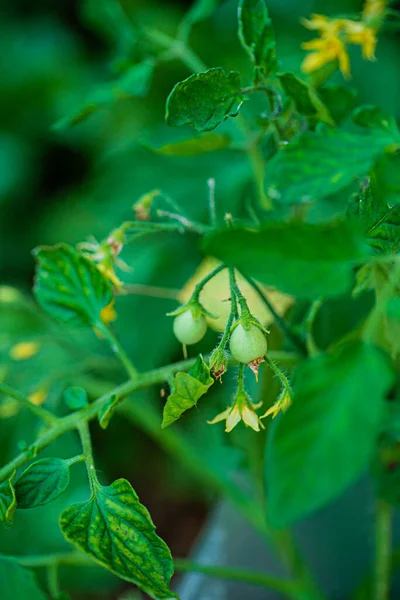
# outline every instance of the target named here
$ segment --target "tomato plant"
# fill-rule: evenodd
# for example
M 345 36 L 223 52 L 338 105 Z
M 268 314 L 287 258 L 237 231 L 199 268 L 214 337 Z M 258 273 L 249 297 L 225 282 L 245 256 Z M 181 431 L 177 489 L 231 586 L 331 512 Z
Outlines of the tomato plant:
M 162 127 L 162 143 L 134 134 L 138 164 L 116 162 L 115 179 L 133 169 L 135 177 L 141 178 L 140 156 L 151 162 L 150 182 L 157 187 L 123 192 L 120 213 L 98 241 L 85 226 L 85 212 L 71 216 L 72 237 L 67 244 L 52 226 L 52 239 L 32 250 L 35 262 L 34 300 L 11 285 L 0 287 L 1 327 L 10 331 L 2 344 L 7 356 L 0 364 L 0 419 L 30 418 L 22 437 L 14 421 L 17 443 L 11 442 L 0 469 L 0 523 L 6 528 L 24 526 L 24 512 L 31 509 L 54 517 L 51 507 L 56 505 L 63 550 L 0 553 L 0 597 L 62 600 L 76 593 L 59 575 L 63 566 L 101 568 L 156 600 L 178 598 L 173 572 L 193 570 L 261 585 L 291 599 L 328 599 L 299 550 L 291 528 L 338 498 L 368 471 L 376 496 L 374 556 L 362 582 L 355 583 L 354 598 L 389 600 L 393 578 L 392 532 L 394 509 L 399 500 L 399 427 L 400 211 L 400 133 L 395 117 L 384 108 L 360 101 L 350 79 L 356 50 L 367 63 L 375 60 L 380 40 L 397 27 L 400 14 L 386 0 L 366 0 L 360 13 L 303 16 L 303 24 L 315 37 L 303 43 L 304 60 L 289 70 L 282 63 L 267 0 L 241 0 L 237 3 L 195 0 L 173 34 L 151 26 L 123 1 L 85 2 L 91 20 L 117 31 L 112 79 L 87 91 L 87 98 L 53 125 L 53 135 L 72 139 L 88 128 L 82 144 L 100 144 L 96 121 L 105 111 L 117 124 L 109 136 L 115 146 L 124 145 L 123 114 L 157 88 L 159 72 L 182 64 L 186 74 L 165 96 L 165 122 L 170 127 L 184 127 L 182 136 Z M 99 466 L 100 442 L 118 419 L 131 421 L 191 471 L 203 487 L 231 501 L 282 559 L 287 572 L 282 579 L 272 574 L 202 565 L 174 557 L 130 479 L 105 476 Z M 222 9 L 237 19 L 237 37 L 243 52 L 236 70 L 205 63 L 193 44 L 194 32 L 223 23 Z M 78 493 L 69 493 L 74 474 L 85 464 Z M 126 457 L 121 449 L 111 457 L 122 471 Z M 47 584 L 37 580 L 33 570 L 47 569 Z M 206 268 L 193 274 L 193 263 L 201 257 Z M 146 270 L 154 270 L 154 280 L 142 282 Z M 176 197 L 171 191 L 179 178 L 182 186 Z M 169 159 L 177 160 L 177 168 L 169 175 Z M 22 323 L 22 334 L 13 332 L 13 323 Z M 154 299 L 162 302 L 162 310 L 151 306 Z M 108 195 L 107 181 L 98 186 Z M 113 444 L 103 444 L 111 456 Z M 5 437 L 14 435 L 1 426 Z M 141 117 L 146 120 L 146 99 Z

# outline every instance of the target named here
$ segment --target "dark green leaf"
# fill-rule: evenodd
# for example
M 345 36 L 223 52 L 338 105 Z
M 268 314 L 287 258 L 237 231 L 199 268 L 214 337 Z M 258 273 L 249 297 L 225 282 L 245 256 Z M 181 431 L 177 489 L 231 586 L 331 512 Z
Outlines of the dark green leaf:
M 36 298 L 41 307 L 58 320 L 74 325 L 87 325 L 102 328 L 101 310 L 111 302 L 113 297 L 111 286 L 94 264 L 73 248 L 65 243 L 52 247 L 40 247 L 34 251 L 38 261 L 38 267 L 34 290 Z
M 16 507 L 16 500 L 15 491 L 13 486 L 15 477 L 15 472 L 12 477 L 0 484 L 0 522 L 6 527 L 10 527 L 12 524 L 15 511 Z
M 167 99 L 166 114 L 167 123 L 172 126 L 177 126 L 189 123 L 198 131 L 209 131 L 215 128 L 230 116 L 236 116 L 245 98 L 241 92 L 240 77 L 238 73 L 232 72 L 228 75 L 220 68 L 214 68 L 202 73 L 193 75 L 175 86 Z
M 363 105 L 356 108 L 352 115 L 353 121 L 360 126 L 368 129 L 382 131 L 391 134 L 393 137 L 393 141 L 400 141 L 400 134 L 398 130 L 395 118 L 377 106 L 371 105 Z
M 120 401 L 117 395 L 113 394 L 108 401 L 104 406 L 100 412 L 98 416 L 100 426 L 103 430 L 107 428 L 115 412 L 115 410 L 118 405 Z
M 357 95 L 357 91 L 353 88 L 350 88 L 335 84 L 330 84 L 318 89 L 319 96 L 327 108 L 335 123 L 339 125 L 348 117 L 349 117 L 355 105 Z
M 54 129 L 61 129 L 79 124 L 101 109 L 111 105 L 120 100 L 128 100 L 137 97 L 142 97 L 147 94 L 150 86 L 155 64 L 153 60 L 147 60 L 128 69 L 116 80 L 108 84 L 101 86 L 92 93 L 85 104 L 81 108 L 70 115 L 61 119 L 53 125 Z
M 349 215 L 351 215 L 359 221 L 365 233 L 370 245 L 377 254 L 395 254 L 400 243 L 400 206 L 389 206 L 384 199 L 379 197 L 372 191 L 371 186 L 366 186 L 359 195 L 352 198 L 349 205 Z
M 243 47 L 249 55 L 255 67 L 259 68 L 263 71 L 264 75 L 268 75 L 277 68 L 275 37 L 271 20 L 264 0 L 240 0 L 238 10 L 239 34 L 239 38 Z
M 83 388 L 76 386 L 68 388 L 64 391 L 64 400 L 67 406 L 72 410 L 79 410 L 84 407 L 88 405 L 88 400 L 86 392 Z
M 309 84 L 297 77 L 291 72 L 278 74 L 278 77 L 286 94 L 293 102 L 298 112 L 308 117 L 314 117 L 325 122 L 333 125 L 332 119 L 327 109 L 322 102 L 313 88 Z
M 25 509 L 32 508 L 46 504 L 56 499 L 67 489 L 70 480 L 69 467 L 68 462 L 58 458 L 45 458 L 30 465 L 21 475 L 17 480 L 15 486 L 15 490 L 17 501 L 17 507 Z
M 154 525 L 146 508 L 142 505 L 128 481 L 120 479 L 109 486 L 101 486 L 97 481 L 93 481 L 93 494 L 88 501 L 75 504 L 65 509 L 61 516 L 60 524 L 61 530 L 67 540 L 75 544 L 84 552 L 121 578 L 134 583 L 151 597 L 158 600 L 171 599 L 177 596 L 169 590 L 169 584 L 173 571 L 172 557 L 166 544 L 156 535 Z
M 267 194 L 274 200 L 285 203 L 304 203 L 332 195 L 349 185 L 354 178 L 364 176 L 368 173 L 376 159 L 384 152 L 385 147 L 389 143 L 387 137 L 371 136 L 359 136 L 342 131 L 325 128 L 325 131 L 308 132 L 291 142 L 277 153 L 267 166 L 265 178 Z
M 196 156 L 223 149 L 229 146 L 231 142 L 231 138 L 224 134 L 210 132 L 198 137 L 182 140 L 165 145 L 158 148 L 152 148 L 156 153 L 168 156 Z
M 237 267 L 241 271 L 268 285 L 275 286 L 282 291 L 302 297 L 313 297 L 321 295 L 338 295 L 346 292 L 351 283 L 352 266 L 359 260 L 368 256 L 367 248 L 363 240 L 343 222 L 337 221 L 332 223 L 318 224 L 310 224 L 298 222 L 286 223 L 272 223 L 264 225 L 259 231 L 241 229 L 221 231 L 211 235 L 206 240 L 205 250 L 227 264 Z
M 193 366 L 188 373 L 182 372 L 177 373 L 174 379 L 174 385 L 170 395 L 164 408 L 163 416 L 162 429 L 179 419 L 182 414 L 187 410 L 193 407 L 197 402 L 208 390 L 214 382 L 213 378 L 210 376 L 210 372 L 201 355 L 200 355 Z
M 356 344 L 342 349 L 340 353 L 333 355 L 320 355 L 303 363 L 296 372 L 293 406 L 278 420 L 269 437 L 267 455 L 267 469 L 268 507 L 271 523 L 279 527 L 292 525 L 339 495 L 367 469 L 375 448 L 383 413 L 384 397 L 394 378 L 389 362 L 381 352 L 373 347 Z
M 392 206 L 395 204 L 400 204 L 400 152 L 395 153 L 387 153 L 380 157 L 376 164 L 371 177 L 371 184 L 374 194 L 382 204 Z
M 35 576 L 33 572 L 20 566 L 16 559 L 0 555 L 0 587 L 2 600 L 47 600 L 47 596 L 43 593 L 38 584 Z

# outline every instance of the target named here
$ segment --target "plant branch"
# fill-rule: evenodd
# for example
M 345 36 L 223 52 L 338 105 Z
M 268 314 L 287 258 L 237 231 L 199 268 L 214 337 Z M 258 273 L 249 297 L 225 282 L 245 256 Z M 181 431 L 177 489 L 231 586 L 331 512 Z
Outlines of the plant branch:
M 1 392 L 13 398 L 19 402 L 33 413 L 44 421 L 48 425 L 53 426 L 59 420 L 55 415 L 49 411 L 41 407 L 34 404 L 21 392 L 3 383 L 0 383 L 0 392 Z
M 134 380 L 138 376 L 138 372 L 132 363 L 130 359 L 116 337 L 113 333 L 109 327 L 105 326 L 101 328 L 101 332 L 105 337 L 108 341 L 112 350 L 119 359 L 125 368 L 128 375 Z
M 391 564 L 392 526 L 393 510 L 390 504 L 386 501 L 378 498 L 376 506 L 375 548 L 374 591 L 373 596 L 374 600 L 388 600 L 390 593 L 390 580 Z

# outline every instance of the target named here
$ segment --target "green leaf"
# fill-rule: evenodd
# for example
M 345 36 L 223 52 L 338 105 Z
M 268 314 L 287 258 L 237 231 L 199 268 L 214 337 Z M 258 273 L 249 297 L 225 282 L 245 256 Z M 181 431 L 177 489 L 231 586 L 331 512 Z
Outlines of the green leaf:
M 78 326 L 85 325 L 102 329 L 101 310 L 111 302 L 113 298 L 111 286 L 95 265 L 69 245 L 65 244 L 60 244 L 53 247 L 39 247 L 35 252 L 38 263 L 34 292 L 37 300 L 41 307 L 56 319 L 69 324 Z
M 101 428 L 105 430 L 108 426 L 111 420 L 120 401 L 117 395 L 113 394 L 108 401 L 101 410 L 98 416 L 99 423 Z
M 65 403 L 71 410 L 79 410 L 85 407 L 89 404 L 86 391 L 82 388 L 78 386 L 73 386 L 75 387 L 70 387 L 65 390 L 63 395 Z
M 13 485 L 14 484 L 15 472 L 8 480 L 7 480 L 0 484 L 0 521 L 5 527 L 9 527 L 12 525 L 15 511 L 16 507 L 16 500 L 15 491 Z
M 56 499 L 67 489 L 70 479 L 69 466 L 68 462 L 59 458 L 44 458 L 30 465 L 21 475 L 17 480 L 15 486 L 15 490 L 17 501 L 17 507 L 23 509 L 32 508 L 46 504 Z
M 271 20 L 264 0 L 240 0 L 238 10 L 239 38 L 243 47 L 250 57 L 255 67 L 260 69 L 266 77 L 270 74 L 277 68 L 275 37 Z
M 214 381 L 210 375 L 210 371 L 208 367 L 205 363 L 201 355 L 199 355 L 195 363 L 188 373 L 180 372 L 176 374 L 172 391 L 164 408 L 163 416 L 162 429 L 179 419 L 182 414 L 187 410 L 193 407 L 197 402 L 208 390 Z
M 1 596 L 2 600 L 47 600 L 47 596 L 43 593 L 38 584 L 35 576 L 33 572 L 20 566 L 16 559 L 0 555 L 0 582 Z
M 313 117 L 332 125 L 334 124 L 328 111 L 314 89 L 307 83 L 290 72 L 286 73 L 278 74 L 278 77 L 286 94 L 293 102 L 298 112 L 308 117 Z
M 352 198 L 349 204 L 348 213 L 361 224 L 370 245 L 376 254 L 395 254 L 400 243 L 400 206 L 389 206 L 385 199 L 380 197 L 374 193 L 371 186 L 366 186 L 359 195 Z
M 112 82 L 98 87 L 89 97 L 86 103 L 78 110 L 56 122 L 53 126 L 54 129 L 62 129 L 80 124 L 86 120 L 93 114 L 121 100 L 128 100 L 133 98 L 146 96 L 150 87 L 155 64 L 154 60 L 147 60 L 127 69 L 119 78 Z
M 322 131 L 314 132 L 307 132 L 291 142 L 277 153 L 267 165 L 265 177 L 267 194 L 274 200 L 284 203 L 302 203 L 309 202 L 332 195 L 349 185 L 353 179 L 364 176 L 369 172 L 375 161 L 384 151 L 389 142 L 386 137 L 374 136 L 363 136 L 352 134 L 343 131 L 326 128 Z
M 290 526 L 338 496 L 363 473 L 372 457 L 375 447 L 383 413 L 385 394 L 393 382 L 393 373 L 388 360 L 380 351 L 371 346 L 355 344 L 334 355 L 320 355 L 301 364 L 296 372 L 293 405 L 278 419 L 269 437 L 267 449 L 267 504 L 271 523 L 275 526 Z
M 371 177 L 371 184 L 373 191 L 376 196 L 383 204 L 391 206 L 395 204 L 400 205 L 400 152 L 390 153 L 385 154 L 378 159 Z
M 393 136 L 393 140 L 399 142 L 400 138 L 400 135 L 395 118 L 385 111 L 378 107 L 373 105 L 362 105 L 355 109 L 352 115 L 353 121 L 358 125 L 364 128 L 378 131 L 382 131 L 390 134 Z
M 166 111 L 166 120 L 169 125 L 176 126 L 190 124 L 198 131 L 209 131 L 215 128 L 229 117 L 237 115 L 245 98 L 241 92 L 240 75 L 234 71 L 226 75 L 222 68 L 218 67 L 199 74 L 194 74 L 185 80 L 175 85 L 167 100 Z
M 356 262 L 368 256 L 367 248 L 363 239 L 344 222 L 336 221 L 331 223 L 309 224 L 300 222 L 267 224 L 257 231 L 245 229 L 234 229 L 221 231 L 210 235 L 205 242 L 205 251 L 229 265 L 234 266 L 244 273 L 268 285 L 275 286 L 280 290 L 300 297 L 311 298 L 318 296 L 338 295 L 347 291 L 352 281 L 352 268 Z
M 166 544 L 156 535 L 154 525 L 146 508 L 140 504 L 138 497 L 128 481 L 121 478 L 109 486 L 101 486 L 95 479 L 93 482 L 92 496 L 88 501 L 74 504 L 65 509 L 61 516 L 60 523 L 61 530 L 67 540 L 73 543 L 103 566 L 123 579 L 135 584 L 152 598 L 159 600 L 176 598 L 176 595 L 169 590 L 169 584 L 173 571 L 172 557 Z
M 152 148 L 152 150 L 158 154 L 169 156 L 193 156 L 205 154 L 226 148 L 231 144 L 231 138 L 224 134 L 209 132 L 198 137 L 182 140 L 164 145 L 158 148 Z
M 357 90 L 336 84 L 330 84 L 318 89 L 319 96 L 324 104 L 327 108 L 331 116 L 336 124 L 340 125 L 345 119 L 349 117 L 355 105 L 357 94 Z

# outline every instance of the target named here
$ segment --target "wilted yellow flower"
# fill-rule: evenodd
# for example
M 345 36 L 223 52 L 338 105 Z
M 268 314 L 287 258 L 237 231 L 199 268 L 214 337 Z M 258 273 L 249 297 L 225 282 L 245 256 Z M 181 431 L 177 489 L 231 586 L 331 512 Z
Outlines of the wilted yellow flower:
M 260 418 L 265 418 L 272 414 L 272 418 L 274 418 L 278 415 L 280 411 L 284 412 L 288 409 L 292 402 L 292 397 L 290 391 L 285 388 L 277 400 Z
M 375 51 L 377 43 L 376 31 L 371 27 L 366 26 L 365 23 L 347 20 L 346 22 L 346 39 L 351 44 L 356 44 L 362 46 L 362 54 L 364 59 L 371 60 L 375 60 Z
M 101 310 L 100 315 L 101 320 L 107 325 L 107 324 L 116 320 L 117 318 L 117 314 L 114 306 L 115 302 L 114 298 L 112 301 Z
M 43 389 L 39 389 L 28 396 L 28 398 L 32 404 L 38 406 L 42 405 L 46 398 L 48 393 L 46 389 L 42 388 Z
M 10 356 L 13 360 L 18 361 L 26 360 L 32 357 L 37 354 L 40 349 L 40 344 L 36 342 L 20 342 L 12 347 L 9 353 Z
M 233 404 L 224 411 L 207 423 L 210 424 L 215 424 L 225 420 L 226 422 L 225 432 L 231 432 L 237 424 L 242 420 L 246 426 L 250 427 L 256 431 L 260 431 L 260 428 L 265 429 L 259 418 L 256 411 L 263 403 L 253 404 L 248 395 L 243 391 L 239 391 L 236 395 Z
M 111 282 L 117 291 L 121 291 L 123 287 L 123 283 L 118 277 L 115 272 L 113 265 L 108 262 L 103 262 L 98 264 L 97 263 L 97 267 L 102 274 Z
M 137 220 L 149 220 L 150 217 L 151 207 L 153 199 L 161 194 L 160 190 L 155 189 L 141 196 L 139 200 L 133 204 L 132 208 L 135 213 Z

